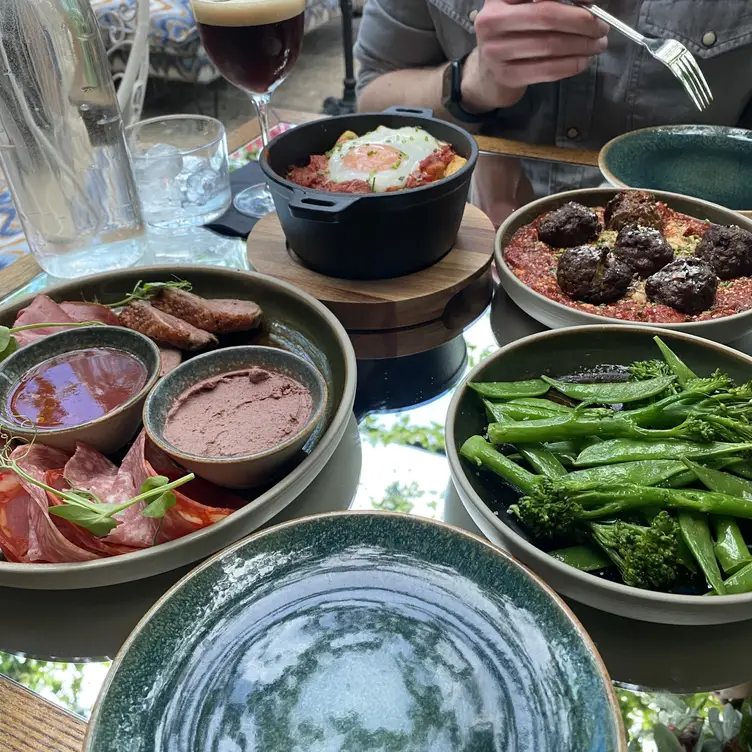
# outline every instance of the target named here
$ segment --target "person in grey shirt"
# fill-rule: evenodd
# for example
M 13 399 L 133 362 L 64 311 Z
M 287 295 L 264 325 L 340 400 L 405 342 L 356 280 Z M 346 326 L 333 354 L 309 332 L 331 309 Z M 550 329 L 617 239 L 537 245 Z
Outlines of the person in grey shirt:
M 752 126 L 752 0 L 603 0 L 602 7 L 647 36 L 677 39 L 687 46 L 700 65 L 715 97 L 710 107 L 701 114 L 668 69 L 630 41 L 581 8 L 550 0 L 367 0 L 355 52 L 360 64 L 358 90 L 360 111 L 378 111 L 393 105 L 431 107 L 440 118 L 453 119 L 443 107 L 446 97 L 445 74 L 449 61 L 461 60 L 461 109 L 485 117 L 475 128 L 485 134 L 541 144 L 597 150 L 618 134 L 646 126 L 689 123 Z M 516 159 L 486 158 L 479 166 L 475 188 L 481 205 L 498 224 L 511 209 L 532 197 L 602 183 L 598 170 L 539 162 L 524 163 L 527 183 Z

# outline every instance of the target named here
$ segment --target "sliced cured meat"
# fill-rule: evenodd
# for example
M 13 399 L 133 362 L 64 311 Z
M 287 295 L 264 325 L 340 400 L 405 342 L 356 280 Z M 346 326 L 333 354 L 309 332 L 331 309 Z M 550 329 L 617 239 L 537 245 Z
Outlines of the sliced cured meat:
M 18 476 L 18 481 L 29 496 L 27 506 L 28 522 L 26 548 L 22 561 L 29 562 L 61 563 L 94 560 L 99 556 L 69 540 L 53 521 L 49 513 L 49 503 L 46 491 Z M 68 455 L 58 450 L 36 444 L 20 446 L 14 450 L 11 456 L 26 473 L 36 480 L 44 482 L 48 471 L 62 466 L 68 460 Z
M 0 550 L 9 562 L 23 562 L 28 549 L 29 529 L 29 504 L 33 503 L 31 498 L 14 473 L 10 472 L 1 472 L 0 477 Z
M 193 351 L 212 346 L 216 346 L 218 342 L 214 335 L 168 313 L 161 311 L 145 302 L 141 301 L 135 301 L 128 304 L 120 313 L 119 318 L 122 325 L 144 334 L 159 343 L 183 350 Z
M 53 520 L 68 539 L 85 549 L 90 550 L 103 556 L 110 556 L 128 553 L 138 549 L 121 545 L 109 544 L 103 539 L 96 536 L 87 530 L 59 517 L 53 516 Z M 64 476 L 64 470 L 49 470 L 46 475 L 46 484 L 62 492 L 71 488 Z M 64 503 L 58 495 L 48 492 L 48 500 L 51 507 L 60 505 Z
M 182 354 L 179 350 L 172 348 L 160 347 L 160 377 L 162 377 L 176 368 L 182 363 Z
M 258 327 L 262 319 L 262 310 L 255 302 L 236 299 L 206 299 L 184 290 L 172 288 L 163 288 L 153 301 L 153 306 L 208 332 L 217 333 L 225 333 L 249 331 Z
M 179 538 L 222 520 L 247 503 L 246 500 L 199 478 L 175 490 L 177 502 L 163 518 L 157 541 L 161 543 Z M 186 473 L 154 445 L 147 441 L 144 447 L 144 466 L 150 476 L 161 475 L 175 481 Z
M 94 321 L 113 326 L 119 326 L 120 322 L 118 316 L 109 308 L 103 304 L 78 301 L 64 302 L 59 304 L 61 309 L 71 318 L 75 321 L 80 323 Z
M 138 495 L 144 482 L 148 476 L 143 466 L 143 443 L 146 437 L 142 432 L 124 459 L 119 469 L 97 451 L 80 443 L 74 455 L 65 465 L 64 476 L 71 486 L 94 493 L 104 504 L 119 504 Z M 142 516 L 141 512 L 146 504 L 142 502 L 129 507 L 116 516 L 118 526 L 104 539 L 105 543 L 126 546 L 133 548 L 145 548 L 153 545 L 159 521 Z
M 46 295 L 42 294 L 36 296 L 30 305 L 20 311 L 14 323 L 14 327 L 38 324 L 53 323 L 60 324 L 77 323 L 63 309 L 63 308 Z M 63 331 L 68 327 L 42 327 L 21 332 L 14 335 L 19 346 L 24 346 L 32 342 L 58 332 Z

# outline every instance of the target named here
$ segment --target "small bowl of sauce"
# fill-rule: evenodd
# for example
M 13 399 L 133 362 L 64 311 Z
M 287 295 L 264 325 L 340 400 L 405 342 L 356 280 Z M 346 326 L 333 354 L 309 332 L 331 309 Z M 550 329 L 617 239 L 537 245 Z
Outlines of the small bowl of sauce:
M 78 442 L 85 443 L 106 454 L 117 450 L 127 443 L 139 429 L 142 406 L 147 394 L 159 378 L 160 358 L 158 347 L 144 335 L 124 328 L 102 326 L 72 329 L 39 340 L 21 349 L 0 364 L 0 425 L 5 433 L 28 440 L 37 437 L 47 445 L 73 452 Z

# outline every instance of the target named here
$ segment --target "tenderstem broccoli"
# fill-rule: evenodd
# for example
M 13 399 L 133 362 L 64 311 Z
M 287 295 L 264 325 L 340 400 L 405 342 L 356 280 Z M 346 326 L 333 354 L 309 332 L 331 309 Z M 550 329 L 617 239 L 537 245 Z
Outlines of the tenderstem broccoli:
M 680 561 L 679 554 L 679 530 L 675 521 L 665 511 L 660 513 L 654 518 L 649 527 L 618 521 L 610 523 L 589 523 L 587 527 L 593 538 L 618 568 L 625 583 L 634 587 L 650 589 L 658 589 L 670 587 L 678 577 Z
M 574 532 L 575 528 L 597 520 L 634 512 L 649 507 L 660 509 L 683 509 L 694 512 L 752 519 L 752 501 L 716 492 L 640 486 L 629 484 L 582 489 L 569 488 L 564 482 L 555 480 L 544 480 L 528 495 L 523 497 L 510 509 L 530 531 L 534 536 L 546 539 L 569 536 Z

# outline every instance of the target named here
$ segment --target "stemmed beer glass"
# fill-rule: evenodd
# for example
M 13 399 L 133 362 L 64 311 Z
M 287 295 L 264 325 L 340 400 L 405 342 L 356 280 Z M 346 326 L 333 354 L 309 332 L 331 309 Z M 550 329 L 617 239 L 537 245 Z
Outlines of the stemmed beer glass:
M 305 0 L 191 0 L 194 15 L 204 47 L 209 57 L 226 80 L 249 94 L 257 110 L 264 147 L 269 143 L 269 104 L 273 91 L 283 82 L 300 55 L 304 32 Z M 274 210 L 273 198 L 264 182 L 242 191 L 234 199 L 235 209 L 248 216 L 262 217 Z

